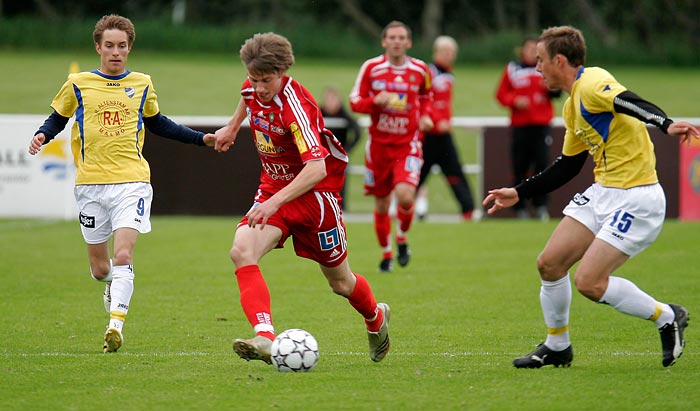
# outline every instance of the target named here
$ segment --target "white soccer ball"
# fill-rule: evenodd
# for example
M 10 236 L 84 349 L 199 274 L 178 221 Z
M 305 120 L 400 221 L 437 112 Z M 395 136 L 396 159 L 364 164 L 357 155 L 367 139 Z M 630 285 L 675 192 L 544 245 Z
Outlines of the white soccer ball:
M 304 372 L 312 370 L 316 365 L 319 357 L 318 344 L 316 340 L 311 334 L 304 330 L 300 329 L 289 329 L 277 335 L 271 347 L 271 357 L 272 363 L 280 372 Z

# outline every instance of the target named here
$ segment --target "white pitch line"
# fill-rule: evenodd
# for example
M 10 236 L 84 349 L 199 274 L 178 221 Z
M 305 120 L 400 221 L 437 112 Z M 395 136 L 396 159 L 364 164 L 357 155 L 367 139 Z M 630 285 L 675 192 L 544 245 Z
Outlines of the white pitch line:
M 389 353 L 393 357 L 486 357 L 501 356 L 513 356 L 518 354 L 503 352 L 452 352 L 434 353 L 417 352 L 393 351 Z M 162 353 L 158 352 L 152 353 L 131 353 L 123 351 L 112 355 L 118 356 L 139 357 L 161 357 L 166 358 L 208 356 L 228 356 L 228 354 L 217 354 L 206 352 L 194 352 Z M 43 353 L 16 353 L 18 354 L 6 353 L 0 354 L 1 358 L 9 358 L 18 357 L 22 358 L 33 357 L 83 357 L 102 356 L 106 354 L 102 353 L 91 353 L 45 352 Z M 645 352 L 618 351 L 614 352 L 599 352 L 591 351 L 588 353 L 598 355 L 623 356 L 638 356 L 642 357 L 659 355 L 658 353 L 649 351 Z M 326 353 L 321 350 L 321 356 L 366 356 L 368 352 L 349 352 L 343 351 Z

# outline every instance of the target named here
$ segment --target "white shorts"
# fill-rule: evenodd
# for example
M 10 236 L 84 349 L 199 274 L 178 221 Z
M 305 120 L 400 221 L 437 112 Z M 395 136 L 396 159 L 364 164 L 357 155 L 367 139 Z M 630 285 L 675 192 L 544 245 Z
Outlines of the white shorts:
M 660 184 L 654 184 L 624 189 L 605 187 L 595 183 L 586 190 L 583 194 L 577 193 L 562 212 L 566 215 L 573 218 L 583 224 L 601 239 L 631 257 L 637 254 L 649 246 L 657 237 L 661 230 L 665 216 L 666 202 L 664 191 Z
M 107 241 L 115 230 L 119 228 L 132 228 L 144 234 L 151 231 L 150 214 L 153 191 L 150 183 L 136 182 L 132 183 L 97 185 L 79 185 L 74 188 L 74 192 L 79 211 L 79 221 L 81 225 L 81 230 L 86 243 L 91 244 L 99 244 Z

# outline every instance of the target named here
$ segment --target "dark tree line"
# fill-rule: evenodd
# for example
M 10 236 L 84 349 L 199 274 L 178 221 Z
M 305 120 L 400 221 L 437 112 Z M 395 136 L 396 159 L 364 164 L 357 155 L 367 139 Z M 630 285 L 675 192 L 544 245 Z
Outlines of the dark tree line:
M 603 44 L 614 46 L 624 39 L 631 38 L 648 47 L 658 47 L 658 39 L 671 37 L 687 44 L 690 50 L 697 52 L 700 48 L 700 0 L 573 0 L 565 2 L 558 0 L 428 0 L 416 1 L 394 0 L 123 0 L 117 3 L 106 3 L 101 0 L 44 0 L 16 1 L 0 0 L 0 17 L 9 18 L 18 15 L 31 15 L 50 20 L 64 18 L 95 18 L 107 13 L 120 13 L 132 17 L 168 20 L 176 24 L 184 23 L 206 25 L 245 24 L 265 23 L 274 27 L 289 26 L 301 21 L 335 26 L 376 39 L 382 27 L 391 20 L 402 20 L 413 28 L 416 36 L 425 46 L 437 35 L 445 33 L 464 39 L 506 31 L 515 33 L 536 34 L 543 28 L 554 25 L 571 24 L 586 30 Z

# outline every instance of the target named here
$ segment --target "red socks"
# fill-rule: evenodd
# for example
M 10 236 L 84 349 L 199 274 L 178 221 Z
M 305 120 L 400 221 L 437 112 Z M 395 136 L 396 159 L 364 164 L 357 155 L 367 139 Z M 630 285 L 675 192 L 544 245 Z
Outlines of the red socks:
M 351 305 L 364 317 L 369 331 L 373 332 L 377 332 L 381 326 L 383 319 L 383 312 L 377 308 L 377 304 L 369 284 L 363 276 L 358 274 L 354 274 L 357 280 L 355 287 L 352 293 L 348 298 Z
M 244 312 L 249 322 L 254 328 L 257 334 L 268 338 L 274 340 L 274 330 L 271 315 L 269 290 L 266 284 L 258 265 L 249 265 L 238 268 L 235 272 L 240 292 L 240 302 Z
M 388 213 L 386 214 L 379 214 L 376 210 L 374 213 L 374 225 L 375 231 L 379 244 L 381 248 L 386 248 L 389 244 L 389 239 L 391 231 L 391 219 Z
M 407 232 L 410 228 L 415 212 L 414 203 L 409 204 L 411 205 L 405 206 L 398 203 L 397 210 L 397 217 L 399 221 L 399 228 L 403 233 Z

